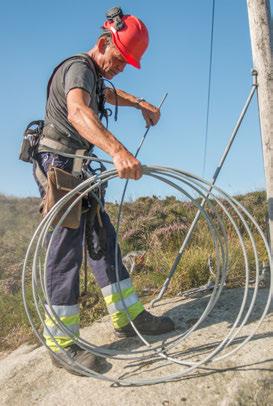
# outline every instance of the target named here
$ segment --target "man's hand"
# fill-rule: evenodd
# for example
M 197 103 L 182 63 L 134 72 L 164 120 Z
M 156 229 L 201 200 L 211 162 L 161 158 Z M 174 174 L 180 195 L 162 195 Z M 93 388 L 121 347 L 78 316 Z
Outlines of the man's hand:
M 120 89 L 116 89 L 117 96 L 118 106 L 129 106 L 134 107 L 141 110 L 144 118 L 146 122 L 146 126 L 147 128 L 151 126 L 156 125 L 159 120 L 160 116 L 160 109 L 146 101 L 145 100 L 138 102 L 136 96 L 130 94 Z M 116 98 L 114 93 L 112 89 L 106 88 L 104 91 L 104 95 L 107 102 L 113 105 L 116 103 Z
M 126 149 L 122 149 L 122 150 L 113 155 L 113 162 L 118 172 L 118 176 L 121 178 L 132 179 L 136 180 L 140 178 L 142 175 L 142 170 L 140 162 L 128 151 Z
M 153 126 L 157 124 L 160 118 L 160 109 L 157 107 L 145 101 L 141 101 L 141 102 L 137 104 L 137 108 L 141 109 L 142 114 L 146 122 L 146 128 L 150 127 L 151 125 Z

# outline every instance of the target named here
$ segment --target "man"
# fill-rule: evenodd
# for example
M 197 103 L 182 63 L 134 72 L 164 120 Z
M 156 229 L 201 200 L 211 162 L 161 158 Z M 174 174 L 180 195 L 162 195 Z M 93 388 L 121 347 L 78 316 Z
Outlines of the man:
M 73 173 L 73 159 L 62 156 L 62 152 L 74 153 L 80 149 L 91 150 L 94 145 L 101 149 L 111 156 L 119 177 L 137 180 L 142 176 L 141 164 L 110 131 L 105 128 L 98 117 L 98 113 L 104 114 L 103 98 L 112 105 L 117 101 L 118 106 L 130 106 L 141 110 L 147 126 L 155 125 L 160 117 L 159 109 L 147 102 L 121 90 L 114 91 L 103 86 L 103 78 L 109 80 L 123 71 L 128 63 L 140 69 L 140 60 L 148 45 L 148 31 L 142 21 L 131 15 L 123 15 L 119 8 L 111 9 L 107 20 L 103 26 L 103 32 L 92 49 L 85 54 L 72 57 L 60 64 L 54 71 L 49 82 L 45 124 L 34 168 L 34 173 L 43 197 L 46 191 L 45 187 L 39 179 L 38 172 L 46 175 L 50 167 L 54 166 Z M 61 226 L 57 231 L 51 246 L 47 266 L 47 291 L 54 310 L 65 326 L 77 336 L 79 335 L 79 272 L 81 265 L 85 223 L 83 214 L 81 223 L 77 230 Z M 115 266 L 115 231 L 107 214 L 103 211 L 95 219 L 92 227 L 91 236 L 94 254 L 90 254 L 89 261 L 96 279 L 101 289 L 117 335 L 121 337 L 127 337 L 135 335 L 124 308 L 116 279 Z M 119 273 L 121 291 L 130 316 L 141 333 L 153 335 L 165 333 L 174 329 L 174 324 L 169 317 L 155 317 L 146 311 L 134 290 L 128 273 L 121 260 L 121 255 L 119 251 Z M 70 337 L 56 327 L 47 315 L 44 335 L 47 346 L 65 360 L 65 355 L 59 348 L 65 349 L 71 358 L 89 368 L 96 370 L 98 358 L 76 345 Z M 69 364 L 65 365 L 52 356 L 52 360 L 55 365 L 73 371 Z M 106 243 L 103 248 L 101 235 L 102 228 Z M 55 147 L 56 153 L 48 152 Z

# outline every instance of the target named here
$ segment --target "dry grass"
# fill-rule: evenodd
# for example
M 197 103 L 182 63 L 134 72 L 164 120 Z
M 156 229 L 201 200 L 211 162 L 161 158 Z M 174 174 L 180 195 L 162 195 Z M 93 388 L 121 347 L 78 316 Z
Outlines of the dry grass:
M 124 256 L 129 251 L 145 250 L 145 255 L 137 265 L 133 275 L 134 285 L 144 301 L 146 297 L 150 297 L 159 291 L 172 265 L 181 244 L 194 217 L 196 210 L 191 203 L 178 201 L 175 197 L 160 199 L 156 197 L 144 197 L 125 204 L 119 238 Z M 10 350 L 33 337 L 22 303 L 20 288 L 20 283 L 22 263 L 29 241 L 39 221 L 39 216 L 38 212 L 39 200 L 34 198 L 18 199 L 0 195 L 0 351 Z M 173 295 L 185 290 L 205 284 L 209 276 L 208 259 L 211 255 L 213 267 L 215 270 L 215 255 L 213 243 L 204 219 L 201 219 L 190 243 L 186 250 L 169 287 L 168 294 Z M 240 286 L 244 283 L 244 266 L 241 248 L 234 232 L 231 227 L 227 224 L 227 233 L 229 241 L 229 272 L 227 282 L 229 287 Z M 88 285 L 89 295 L 84 303 L 81 316 L 81 323 L 83 327 L 106 314 L 106 309 L 99 289 L 91 276 Z M 265 232 L 266 222 L 266 201 L 264 192 L 254 192 L 246 195 L 237 197 L 254 216 Z M 117 206 L 111 203 L 106 205 L 110 215 L 115 222 Z M 261 240 L 257 239 L 261 262 L 265 257 Z M 249 268 L 253 274 L 255 262 L 254 258 L 250 255 Z M 249 239 L 245 238 L 246 249 L 250 252 L 251 244 Z

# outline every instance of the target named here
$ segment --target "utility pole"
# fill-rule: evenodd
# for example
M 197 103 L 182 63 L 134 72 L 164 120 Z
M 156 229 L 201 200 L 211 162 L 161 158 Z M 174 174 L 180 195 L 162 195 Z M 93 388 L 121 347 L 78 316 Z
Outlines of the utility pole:
M 272 43 L 273 39 L 271 25 L 270 4 L 269 0 L 247 0 L 248 13 L 253 61 L 253 67 L 258 73 L 257 79 L 258 83 L 258 99 L 263 151 L 264 163 L 266 182 L 266 188 L 268 205 L 270 242 L 271 252 L 273 255 L 273 66 Z

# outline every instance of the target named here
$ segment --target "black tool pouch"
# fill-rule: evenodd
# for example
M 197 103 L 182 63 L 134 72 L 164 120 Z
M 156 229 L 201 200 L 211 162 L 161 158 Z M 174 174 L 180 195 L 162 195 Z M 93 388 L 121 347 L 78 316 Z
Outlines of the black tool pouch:
M 23 139 L 19 153 L 19 159 L 25 162 L 28 162 L 33 163 L 37 149 L 44 125 L 44 121 L 42 120 L 36 120 L 38 121 L 33 121 L 29 123 L 24 132 Z

